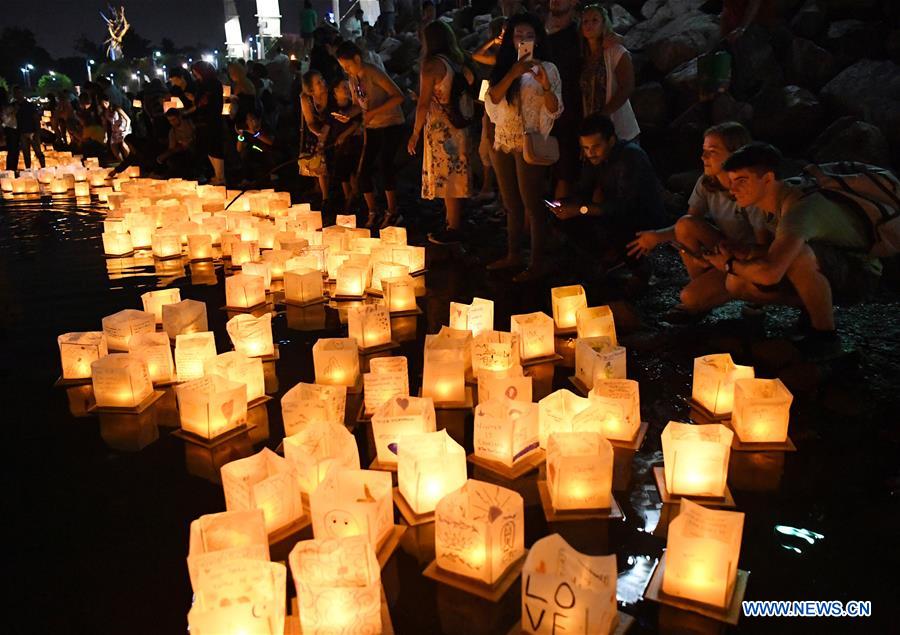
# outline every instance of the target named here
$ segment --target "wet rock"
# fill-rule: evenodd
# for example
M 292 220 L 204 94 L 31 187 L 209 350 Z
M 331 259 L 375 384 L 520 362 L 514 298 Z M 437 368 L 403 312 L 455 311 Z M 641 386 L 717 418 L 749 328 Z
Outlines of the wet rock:
M 666 92 L 661 84 L 657 82 L 650 82 L 637 87 L 629 98 L 639 125 L 643 129 L 654 127 L 662 127 L 668 119 L 668 108 Z
M 679 65 L 695 57 L 702 52 L 707 51 L 718 36 L 718 26 L 713 16 L 701 12 L 700 7 L 703 3 L 698 0 L 650 0 L 642 7 L 642 14 L 648 19 L 635 25 L 625 36 L 625 46 L 631 50 L 645 50 L 656 69 L 663 73 L 667 73 Z
M 676 106 L 679 111 L 684 110 L 697 101 L 699 93 L 698 70 L 698 58 L 694 58 L 685 62 L 674 69 L 665 76 L 665 86 L 670 90 L 674 97 Z
M 732 65 L 732 72 L 731 93 L 738 99 L 745 100 L 755 93 L 764 85 L 780 85 L 783 81 L 783 72 L 779 64 L 769 38 L 768 32 L 764 28 L 757 26 L 750 26 L 742 36 L 735 41 L 732 47 L 733 60 Z
M 821 5 L 819 0 L 807 0 L 791 21 L 790 25 L 793 32 L 799 36 L 812 39 L 817 37 L 825 28 L 827 21 L 827 17 L 825 11 Z
M 822 163 L 841 160 L 861 161 L 867 163 L 887 167 L 891 166 L 890 148 L 886 139 L 880 128 L 848 115 L 837 120 L 827 127 L 816 139 L 808 151 L 811 159 L 817 163 Z
M 888 60 L 875 61 L 871 60 L 860 60 L 842 71 L 824 86 L 820 95 L 825 103 L 841 114 L 854 114 L 877 126 L 885 135 L 889 143 L 896 147 L 900 144 L 900 66 Z
M 615 32 L 624 35 L 637 23 L 637 19 L 625 8 L 618 4 L 614 4 L 608 7 L 612 23 L 612 27 Z
M 675 192 L 689 195 L 692 191 L 698 179 L 702 173 L 702 170 L 688 170 L 690 171 L 681 172 L 673 174 L 666 180 L 665 184 L 667 190 Z
M 883 38 L 878 25 L 874 23 L 868 23 L 855 19 L 849 19 L 832 22 L 828 27 L 824 42 L 825 47 L 834 53 L 837 58 L 846 62 L 863 58 L 880 57 Z
M 838 70 L 835 58 L 830 52 L 820 47 L 811 41 L 797 36 L 792 42 L 787 56 L 786 75 L 788 81 L 795 84 L 811 90 L 817 90 L 835 76 Z
M 799 394 L 809 393 L 815 390 L 819 384 L 821 379 L 821 370 L 816 364 L 806 361 L 798 361 L 788 366 L 781 371 L 778 376 L 789 390 L 796 395 Z
M 751 121 L 753 114 L 753 109 L 751 105 L 737 100 L 729 93 L 724 93 L 716 96 L 711 105 L 710 112 L 710 116 L 712 124 L 716 124 L 728 121 L 737 121 L 746 125 Z
M 827 390 L 823 390 L 824 396 L 824 406 L 829 410 L 841 416 L 848 417 L 855 417 L 860 415 L 864 409 L 858 394 L 847 390 L 841 386 L 831 383 L 827 388 Z
M 494 16 L 488 13 L 489 14 L 478 15 L 474 17 L 473 22 L 473 29 L 477 31 L 481 29 L 489 26 Z
M 786 86 L 782 88 L 775 86 L 769 86 L 760 91 L 752 101 L 753 111 L 751 129 L 755 138 L 779 144 L 788 149 L 804 146 L 821 131 L 825 123 L 825 109 L 812 92 L 797 86 Z
M 772 374 L 789 365 L 800 361 L 802 357 L 800 351 L 789 341 L 785 339 L 767 339 L 751 343 L 750 350 L 754 367 L 758 369 L 766 371 L 766 374 Z

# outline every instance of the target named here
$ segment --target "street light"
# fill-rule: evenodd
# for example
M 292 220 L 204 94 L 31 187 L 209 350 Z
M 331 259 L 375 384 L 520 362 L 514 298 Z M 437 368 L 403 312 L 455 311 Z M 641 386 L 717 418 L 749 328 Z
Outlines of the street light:
M 30 78 L 30 73 L 34 68 L 33 64 L 28 63 L 20 69 L 23 74 L 23 78 L 25 79 L 26 85 L 29 90 L 31 89 Z
M 89 59 L 86 63 L 86 67 L 88 79 L 89 82 L 92 82 L 92 67 L 95 63 L 95 59 Z

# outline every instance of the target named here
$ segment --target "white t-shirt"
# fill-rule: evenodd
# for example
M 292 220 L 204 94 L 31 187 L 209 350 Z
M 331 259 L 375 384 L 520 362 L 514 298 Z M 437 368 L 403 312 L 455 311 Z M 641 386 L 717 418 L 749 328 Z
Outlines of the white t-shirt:
M 729 192 L 722 190 L 711 191 L 703 186 L 704 177 L 702 174 L 697 181 L 689 199 L 689 207 L 700 212 L 720 229 L 727 239 L 740 243 L 751 244 L 755 243 L 754 227 L 761 221 L 760 216 L 751 209 L 740 208 Z

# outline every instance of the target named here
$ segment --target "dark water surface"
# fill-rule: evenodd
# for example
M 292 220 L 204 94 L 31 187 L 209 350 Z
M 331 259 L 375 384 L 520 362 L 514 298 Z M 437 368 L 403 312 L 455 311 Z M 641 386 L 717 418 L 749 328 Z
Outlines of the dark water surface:
M 185 561 L 190 520 L 226 508 L 217 470 L 224 463 L 279 444 L 283 436 L 279 398 L 299 381 L 314 381 L 310 348 L 319 336 L 341 336 L 338 312 L 331 308 L 278 310 L 272 324 L 281 359 L 267 365 L 267 391 L 276 399 L 252 411 L 253 430 L 211 451 L 187 444 L 170 433 L 179 425 L 173 392 L 142 416 L 89 416 L 90 387 L 52 388 L 59 373 L 57 334 L 100 329 L 100 318 L 125 308 L 141 308 L 140 293 L 164 286 L 179 286 L 182 299 L 204 300 L 220 353 L 229 350 L 221 265 L 152 260 L 149 256 L 106 260 L 101 252 L 102 215 L 71 199 L 0 202 L 0 297 L 3 307 L 4 352 L 2 359 L 9 498 L 3 514 L 13 526 L 7 582 L 14 588 L 11 633 L 184 633 L 191 594 Z M 575 547 L 589 553 L 618 555 L 620 608 L 639 619 L 633 632 L 717 633 L 722 627 L 703 618 L 639 600 L 664 543 L 672 508 L 660 505 L 650 467 L 663 461 L 658 434 L 669 420 L 687 420 L 693 357 L 713 352 L 732 352 L 739 363 L 755 363 L 758 376 L 781 376 L 795 394 L 790 433 L 800 451 L 788 454 L 732 453 L 729 482 L 740 511 L 746 512 L 740 567 L 751 572 L 746 599 L 799 600 L 873 600 L 873 617 L 867 619 L 771 620 L 744 618 L 733 632 L 772 633 L 898 632 L 898 522 L 900 294 L 884 291 L 874 303 L 840 312 L 839 322 L 859 357 L 826 366 L 805 363 L 782 337 L 794 316 L 787 310 L 771 312 L 764 325 L 740 320 L 737 305 L 723 307 L 699 327 L 660 328 L 653 317 L 674 298 L 682 275 L 672 256 L 658 256 L 650 292 L 635 305 L 615 304 L 622 343 L 628 347 L 628 376 L 640 381 L 643 417 L 651 426 L 640 452 L 616 451 L 614 493 L 627 517 L 623 520 L 557 524 L 548 529 L 537 497 L 534 474 L 514 483 L 526 501 L 526 544 L 557 530 Z M 419 574 L 433 557 L 433 526 L 410 530 L 381 575 L 393 622 L 398 633 L 506 633 L 519 617 L 519 584 L 495 605 L 435 583 Z M 431 261 L 419 317 L 395 319 L 393 327 L 410 365 L 412 391 L 420 385 L 423 337 L 447 322 L 449 300 L 470 301 L 473 295 L 495 299 L 495 329 L 508 330 L 510 314 L 550 309 L 547 287 L 514 287 L 505 277 L 492 278 L 467 259 L 457 257 Z M 567 384 L 571 368 L 534 366 L 535 399 Z M 472 415 L 441 411 L 437 422 L 471 450 Z M 616 299 L 611 289 L 588 287 L 591 306 Z M 373 455 L 364 426 L 355 431 L 365 465 Z M 272 559 L 284 559 L 292 544 L 273 547 Z

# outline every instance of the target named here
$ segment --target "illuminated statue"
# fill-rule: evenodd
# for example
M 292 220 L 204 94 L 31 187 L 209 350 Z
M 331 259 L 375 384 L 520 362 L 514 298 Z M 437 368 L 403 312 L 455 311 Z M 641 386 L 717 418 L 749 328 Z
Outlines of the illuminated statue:
M 125 16 L 124 6 L 120 6 L 117 11 L 112 5 L 108 5 L 111 18 L 101 12 L 99 13 L 107 25 L 109 36 L 105 41 L 107 45 L 107 52 L 111 60 L 115 61 L 121 57 L 122 53 L 122 45 L 124 37 L 130 28 L 130 25 Z

